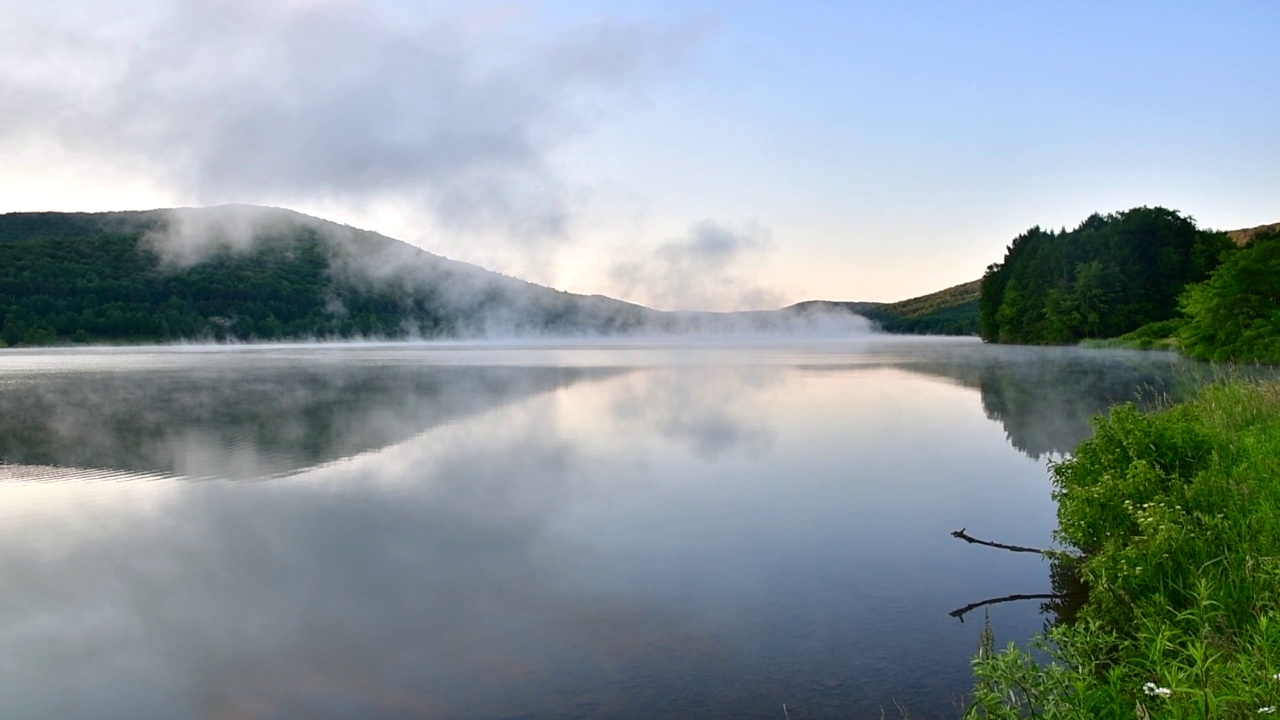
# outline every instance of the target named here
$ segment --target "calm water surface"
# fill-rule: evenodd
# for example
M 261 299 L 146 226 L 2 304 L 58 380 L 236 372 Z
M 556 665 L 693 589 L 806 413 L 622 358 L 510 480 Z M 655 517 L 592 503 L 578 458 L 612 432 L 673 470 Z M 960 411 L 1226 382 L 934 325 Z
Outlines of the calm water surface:
M 955 717 L 981 627 L 981 610 L 962 625 L 947 612 L 990 596 L 1049 591 L 1048 567 L 1041 559 L 970 546 L 948 537 L 951 530 L 1027 545 L 1049 545 L 1054 516 L 1046 464 L 1089 434 L 1088 417 L 1114 402 L 1181 394 L 1196 383 L 1188 365 L 1168 354 L 993 348 L 969 340 L 865 341 L 749 345 L 415 345 L 135 350 L 6 351 L 0 355 L 0 694 L 6 718 L 772 718 L 801 720 L 895 716 L 895 701 L 919 718 Z M 1035 601 L 990 607 L 998 643 L 1026 639 L 1046 622 Z

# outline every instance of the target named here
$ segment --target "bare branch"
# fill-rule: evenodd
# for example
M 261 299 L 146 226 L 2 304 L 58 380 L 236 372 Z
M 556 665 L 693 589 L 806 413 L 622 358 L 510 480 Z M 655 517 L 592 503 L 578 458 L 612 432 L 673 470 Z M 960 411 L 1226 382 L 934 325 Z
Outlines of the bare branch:
M 965 528 L 951 532 L 952 536 L 972 544 L 977 544 L 1015 552 L 1031 553 L 1044 555 L 1051 551 L 1037 548 L 999 543 L 978 539 L 968 535 Z

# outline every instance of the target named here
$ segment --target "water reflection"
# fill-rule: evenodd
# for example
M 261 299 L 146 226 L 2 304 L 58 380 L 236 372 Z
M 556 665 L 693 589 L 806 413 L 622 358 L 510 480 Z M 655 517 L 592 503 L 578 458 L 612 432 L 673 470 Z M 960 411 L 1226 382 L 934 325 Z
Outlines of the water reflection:
M 1008 447 L 1011 438 L 1045 438 L 1043 446 L 1063 447 L 1078 426 L 1049 420 L 1050 412 L 1001 410 L 1001 426 L 991 422 L 988 397 L 1088 395 L 1101 385 L 1064 370 L 1038 376 L 1030 364 L 969 345 L 949 345 L 793 354 L 739 353 L 731 363 L 694 361 L 680 352 L 635 356 L 594 350 L 591 362 L 522 366 L 500 351 L 453 365 L 412 353 L 318 355 L 305 364 L 227 358 L 142 373 L 101 368 L 0 374 L 0 458 L 9 463 L 234 478 L 276 476 L 271 482 L 5 483 L 0 487 L 0 688 L 8 717 L 419 718 L 778 717 L 785 701 L 793 717 L 874 717 L 900 700 L 919 718 L 954 716 L 954 694 L 965 690 L 977 631 L 946 616 L 957 604 L 998 593 L 1049 591 L 1046 566 L 1038 557 L 994 561 L 947 536 L 962 524 L 1010 542 L 1045 545 L 1054 519 L 1043 464 Z M 1002 640 L 1024 638 L 1042 623 L 1034 607 L 992 609 Z
M 1022 348 L 1010 350 L 990 348 L 987 352 L 942 363 L 926 362 L 907 366 L 911 369 L 950 377 L 981 391 L 982 403 L 988 417 L 1003 424 L 1011 445 L 1035 459 L 1072 452 L 1081 441 L 1092 435 L 1091 419 L 1115 405 L 1130 402 L 1147 404 L 1178 399 L 1197 384 L 1203 369 L 1172 354 L 1094 351 L 1069 348 Z
M 589 380 L 635 371 L 637 367 L 543 367 L 420 365 L 382 360 L 374 363 L 209 363 L 196 368 L 169 365 L 158 371 L 121 373 L 123 369 L 0 374 L 0 464 L 112 469 L 198 477 L 247 478 L 280 475 L 401 442 L 432 427 L 506 403 Z M 1067 453 L 1091 433 L 1090 419 L 1116 403 L 1177 399 L 1202 382 L 1205 370 L 1171 355 L 1048 348 L 997 348 L 969 343 L 860 356 L 851 364 L 820 362 L 812 370 L 890 367 L 946 378 L 979 390 L 987 416 L 1002 423 L 1012 445 L 1034 459 Z M 673 373 L 617 392 L 612 414 L 648 425 L 709 457 L 735 446 L 767 447 L 770 434 L 766 415 L 744 412 L 743 404 L 759 390 L 780 381 L 782 366 L 749 365 L 724 374 Z
M 741 367 L 732 372 L 707 372 L 705 368 L 679 368 L 638 379 L 634 382 L 620 383 L 613 394 L 610 410 L 614 420 L 623 426 L 633 426 L 642 433 L 656 432 L 659 436 L 689 449 L 700 458 L 709 459 L 743 449 L 763 450 L 770 446 L 774 434 L 769 413 L 758 402 L 763 391 L 777 387 L 785 381 L 786 368 L 770 366 Z
M 1074 348 L 1016 348 L 970 344 L 951 347 L 944 352 L 917 353 L 846 366 L 830 366 L 823 369 L 838 370 L 853 367 L 892 367 L 951 380 L 980 391 L 983 407 L 988 417 L 1001 423 L 1012 446 L 1034 459 L 1070 453 L 1083 440 L 1092 435 L 1091 419 L 1115 405 L 1131 402 L 1146 406 L 1178 401 L 1218 372 L 1210 367 L 1188 361 L 1172 353 L 1085 350 Z
M 181 476 L 243 479 L 281 475 L 398 443 L 422 432 L 501 405 L 620 372 L 602 368 L 458 367 L 384 363 L 294 365 L 277 363 L 232 362 L 196 368 L 140 372 L 121 369 L 101 371 L 18 374 L 0 381 L 0 464 L 115 469 Z

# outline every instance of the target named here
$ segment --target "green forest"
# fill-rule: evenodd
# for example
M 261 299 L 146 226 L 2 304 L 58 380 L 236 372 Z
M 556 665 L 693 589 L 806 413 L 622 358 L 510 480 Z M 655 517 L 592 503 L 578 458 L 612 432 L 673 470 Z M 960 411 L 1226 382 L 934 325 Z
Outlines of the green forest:
M 1215 361 L 1280 363 L 1280 228 L 1272 226 L 1228 233 L 1206 231 L 1175 210 L 1144 207 L 1107 215 L 1094 214 L 1074 230 L 1056 232 L 1034 227 L 1013 240 L 1002 262 L 989 267 L 982 280 L 979 304 L 980 335 L 989 342 L 1032 344 L 1067 344 L 1115 337 L 1108 346 L 1179 349 L 1191 357 Z
M 1222 263 L 1206 281 L 1188 287 L 1180 299 L 1184 317 L 1167 328 L 1184 352 L 1193 357 L 1215 361 L 1280 363 L 1280 231 L 1272 230 L 1254 235 L 1246 247 L 1229 253 Z
M 155 251 L 142 242 L 140 229 L 97 227 L 67 216 L 21 218 L 39 226 L 29 231 L 19 222 L 0 223 L 0 338 L 8 345 L 42 345 L 58 339 L 86 342 L 110 339 L 142 342 L 197 338 L 249 340 L 309 336 L 401 335 L 401 310 L 412 308 L 420 321 L 415 329 L 424 334 L 437 334 L 449 328 L 450 319 L 433 310 L 429 297 L 419 293 L 397 293 L 349 283 L 328 283 L 329 255 L 316 233 L 301 227 L 290 235 L 266 239 L 250 253 L 223 248 L 201 263 L 180 270 L 164 267 Z M 340 303 L 344 310 L 340 315 L 328 310 Z
M 1144 207 L 1107 215 L 1093 214 L 1072 231 L 1053 231 L 1034 227 L 1014 239 L 1001 263 L 990 266 L 983 277 L 979 304 L 980 334 L 985 340 L 1006 343 L 1035 344 L 1067 344 L 1090 338 L 1108 338 L 1124 335 L 1152 322 L 1172 320 L 1180 314 L 1180 297 L 1189 284 L 1204 281 L 1234 244 L 1226 234 L 1200 230 L 1192 220 L 1171 209 Z
M 201 341 L 253 341 L 287 339 L 442 337 L 464 334 L 480 322 L 502 322 L 509 328 L 533 327 L 543 332 L 607 332 L 634 327 L 644 320 L 641 308 L 616 301 L 573 295 L 526 283 L 434 256 L 393 240 L 284 211 L 259 210 L 275 221 L 253 235 L 250 247 L 212 241 L 198 263 L 177 264 L 167 261 L 153 237 L 172 219 L 164 211 L 96 214 L 23 213 L 0 216 L 0 346 L 45 345 L 55 343 Z M 401 261 L 375 275 L 362 266 L 359 259 L 382 253 Z M 356 242 L 335 242 L 333 228 L 356 238 Z

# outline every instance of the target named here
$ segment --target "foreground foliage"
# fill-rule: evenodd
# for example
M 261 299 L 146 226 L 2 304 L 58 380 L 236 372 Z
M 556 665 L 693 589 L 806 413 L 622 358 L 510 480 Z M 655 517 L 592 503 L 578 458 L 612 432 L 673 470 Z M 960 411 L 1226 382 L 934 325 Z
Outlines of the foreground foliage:
M 1230 255 L 1206 282 L 1190 286 L 1182 298 L 1182 308 L 1188 319 L 1176 332 L 1184 352 L 1193 357 L 1216 361 L 1280 363 L 1280 230 L 1257 233 L 1247 247 Z
M 1096 437 L 1081 444 L 1075 456 L 1052 467 L 1059 510 L 1058 540 L 1073 551 L 1056 560 L 1072 564 L 1090 591 L 1075 620 L 1059 623 L 1030 650 L 1011 646 L 998 652 L 987 642 L 975 661 L 975 692 L 968 716 L 995 718 L 1238 718 L 1272 714 L 1280 703 L 1280 383 L 1236 381 L 1207 388 L 1190 402 L 1149 414 L 1127 405 L 1096 421 Z

